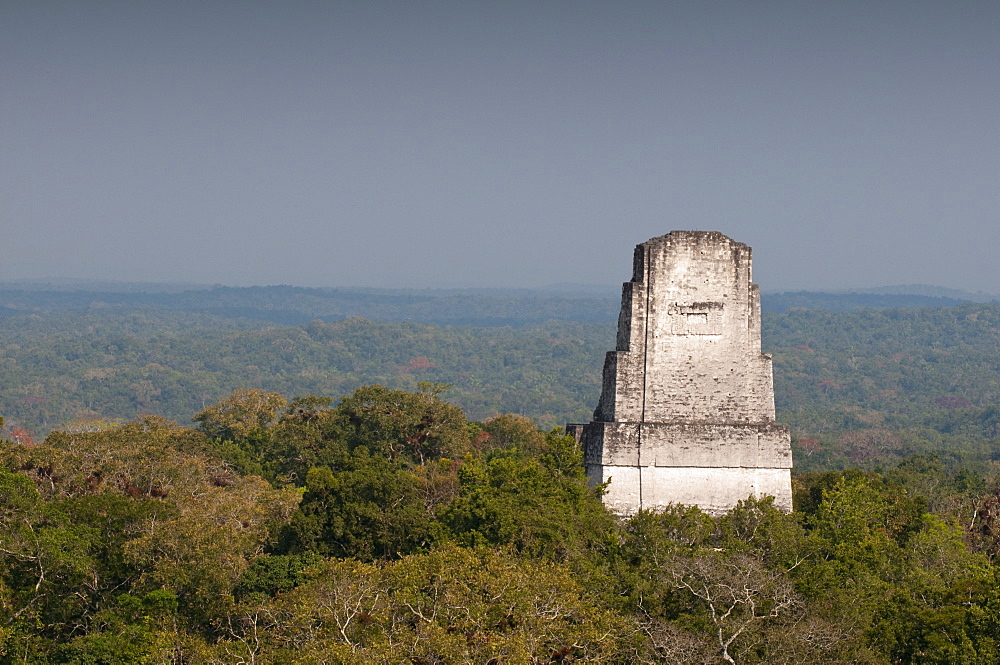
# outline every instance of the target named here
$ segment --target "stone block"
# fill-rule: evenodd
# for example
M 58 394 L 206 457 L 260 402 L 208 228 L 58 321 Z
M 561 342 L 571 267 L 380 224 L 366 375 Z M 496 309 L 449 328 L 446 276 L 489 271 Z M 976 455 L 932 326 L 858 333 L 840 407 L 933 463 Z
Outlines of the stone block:
M 611 480 L 604 500 L 612 510 L 624 514 L 674 503 L 690 503 L 716 512 L 727 510 L 749 495 L 773 495 L 781 508 L 791 510 L 790 470 L 792 464 L 788 429 L 775 424 L 771 357 L 761 352 L 759 287 L 752 283 L 751 248 L 716 232 L 675 231 L 636 246 L 632 280 L 624 284 L 615 350 L 608 352 L 603 371 L 602 392 L 591 424 L 567 426 L 583 445 L 588 476 L 595 483 Z

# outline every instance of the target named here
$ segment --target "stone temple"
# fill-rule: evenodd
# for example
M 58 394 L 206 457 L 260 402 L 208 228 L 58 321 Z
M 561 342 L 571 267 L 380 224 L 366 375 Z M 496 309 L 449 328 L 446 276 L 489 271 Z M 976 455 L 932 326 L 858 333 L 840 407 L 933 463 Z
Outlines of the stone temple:
M 789 429 L 775 423 L 771 356 L 762 353 L 759 289 L 751 278 L 751 248 L 717 232 L 675 231 L 636 246 L 631 281 L 624 284 L 615 350 L 607 353 L 603 373 L 603 389 L 592 423 L 566 427 L 583 445 L 588 478 L 595 484 L 610 481 L 603 501 L 613 512 L 625 515 L 674 503 L 696 505 L 711 513 L 724 513 L 749 496 L 774 496 L 776 507 L 791 511 L 790 469 L 792 465 Z

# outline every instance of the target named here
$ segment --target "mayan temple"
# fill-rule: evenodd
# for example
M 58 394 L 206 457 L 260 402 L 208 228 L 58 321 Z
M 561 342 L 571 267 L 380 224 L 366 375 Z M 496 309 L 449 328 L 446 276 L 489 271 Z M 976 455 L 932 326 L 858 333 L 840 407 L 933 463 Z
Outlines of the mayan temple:
M 632 279 L 623 286 L 616 350 L 606 354 L 602 392 L 592 423 L 566 427 L 583 445 L 588 476 L 593 484 L 609 482 L 604 501 L 612 511 L 624 515 L 673 503 L 696 505 L 712 513 L 726 512 L 748 496 L 774 496 L 777 507 L 791 511 L 790 469 L 792 465 L 789 429 L 775 423 L 771 357 L 761 352 L 760 292 L 751 275 L 751 248 L 716 232 L 675 231 L 636 246 Z

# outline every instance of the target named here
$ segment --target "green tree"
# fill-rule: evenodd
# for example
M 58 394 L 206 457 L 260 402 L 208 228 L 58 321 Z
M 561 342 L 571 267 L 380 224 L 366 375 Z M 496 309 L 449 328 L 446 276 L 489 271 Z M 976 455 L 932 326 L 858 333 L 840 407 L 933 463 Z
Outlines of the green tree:
M 364 386 L 342 400 L 334 410 L 344 438 L 350 447 L 364 446 L 373 453 L 396 459 L 401 458 L 420 464 L 432 459 L 461 457 L 470 446 L 466 419 L 461 409 L 441 400 L 442 385 L 430 384 L 415 393 L 389 389 L 379 385 Z
M 98 563 L 92 553 L 98 537 L 95 530 L 84 525 L 74 525 L 66 514 L 44 501 L 29 477 L 0 468 L 0 602 L 3 630 L 0 634 L 0 648 L 12 655 L 30 662 L 47 650 L 49 643 L 89 609 L 88 597 L 97 578 Z
M 486 459 L 468 458 L 458 472 L 460 493 L 440 514 L 441 521 L 459 542 L 468 545 L 508 545 L 528 555 L 559 561 L 595 556 L 607 549 L 613 539 L 614 519 L 600 502 L 600 491 L 590 487 L 583 472 L 582 455 L 572 438 L 553 433 L 546 436 L 546 445 L 540 457 L 528 457 L 516 450 L 497 451 Z
M 234 391 L 230 397 L 199 412 L 193 419 L 206 434 L 217 440 L 240 440 L 254 436 L 273 422 L 279 410 L 285 407 L 287 402 L 280 394 L 256 389 L 246 389 L 242 388 Z
M 354 557 L 367 561 L 383 558 L 392 558 L 413 552 L 430 544 L 433 515 L 427 511 L 421 478 L 414 470 L 404 467 L 400 461 L 368 453 L 367 448 L 360 446 L 344 458 L 340 468 L 314 467 L 306 474 L 306 490 L 299 508 L 293 517 L 284 540 L 284 549 L 293 552 L 315 551 L 325 556 Z
M 503 551 L 484 550 L 477 552 L 449 545 L 380 566 L 335 559 L 314 568 L 309 581 L 279 599 L 275 612 L 283 618 L 275 632 L 274 650 L 264 655 L 293 662 L 314 663 L 322 659 L 345 663 L 391 662 L 518 663 L 564 662 L 633 663 L 637 636 L 621 616 L 601 608 L 588 599 L 566 566 L 526 560 Z
M 9 446 L 2 451 L 7 463 L 22 472 L 8 475 L 12 490 L 3 495 L 14 500 L 21 514 L 30 508 L 31 517 L 12 518 L 9 549 L 22 551 L 15 585 L 25 594 L 21 614 L 54 627 L 35 634 L 63 643 L 68 635 L 95 635 L 93 647 L 120 639 L 102 629 L 102 613 L 121 593 L 142 597 L 155 590 L 165 590 L 176 596 L 180 618 L 195 634 L 212 635 L 214 620 L 233 605 L 233 589 L 251 560 L 262 552 L 280 526 L 286 524 L 299 499 L 297 491 L 275 489 L 258 477 L 240 477 L 222 461 L 209 455 L 204 434 L 154 418 L 93 433 L 53 433 L 37 447 Z M 24 584 L 28 570 L 38 570 L 30 586 Z

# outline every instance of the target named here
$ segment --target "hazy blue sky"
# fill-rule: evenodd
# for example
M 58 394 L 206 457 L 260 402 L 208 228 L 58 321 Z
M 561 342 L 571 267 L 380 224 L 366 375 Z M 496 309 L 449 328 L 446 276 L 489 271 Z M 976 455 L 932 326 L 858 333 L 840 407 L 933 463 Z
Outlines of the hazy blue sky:
M 153 281 L 340 286 L 530 286 L 558 282 L 619 283 L 629 277 L 633 245 L 674 229 L 719 230 L 754 247 L 755 279 L 766 291 L 921 283 L 1000 293 L 1000 2 L 950 0 L 605 2 L 396 2 L 0 0 L 0 280 L 54 276 Z

